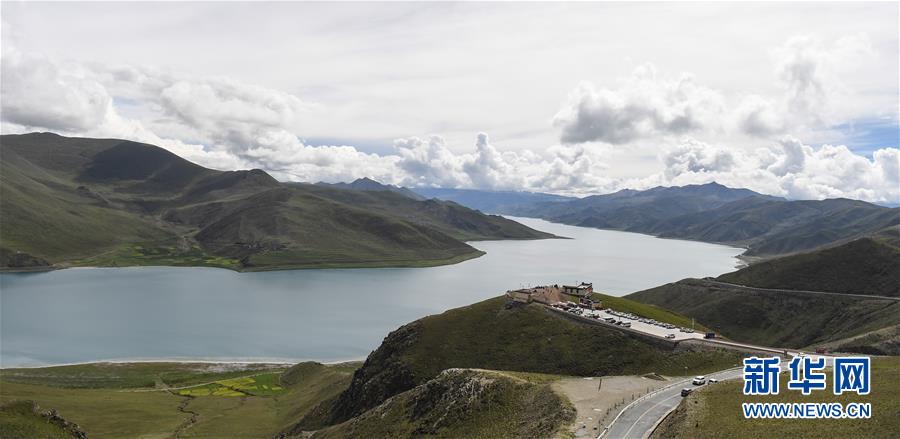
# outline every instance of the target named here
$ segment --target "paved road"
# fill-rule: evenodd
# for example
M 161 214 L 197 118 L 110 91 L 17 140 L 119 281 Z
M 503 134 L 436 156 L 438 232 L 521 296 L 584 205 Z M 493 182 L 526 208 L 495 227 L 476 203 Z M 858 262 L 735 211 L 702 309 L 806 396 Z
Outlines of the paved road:
M 680 404 L 682 398 L 680 393 L 682 388 L 700 388 L 691 384 L 691 378 L 675 383 L 656 392 L 639 399 L 624 409 L 614 420 L 607 430 L 599 436 L 605 439 L 647 439 L 660 421 Z M 713 373 L 707 376 L 718 379 L 720 381 L 742 378 L 743 372 L 742 368 L 735 368 Z M 833 358 L 825 355 L 826 367 L 833 367 Z M 788 373 L 788 361 L 782 361 L 781 366 L 782 373 Z
M 900 301 L 900 297 L 896 297 L 873 295 L 856 294 L 802 290 L 783 289 L 763 288 L 741 285 L 713 280 L 704 279 L 703 282 L 709 283 L 709 284 L 760 292 L 791 293 L 798 293 L 848 297 L 862 299 L 878 299 L 896 301 Z
M 681 388 L 694 388 L 689 379 L 674 384 L 647 396 L 630 405 L 618 415 L 608 430 L 600 437 L 619 439 L 642 439 L 649 436 L 659 421 L 678 405 L 682 401 Z M 721 381 L 742 377 L 742 369 L 730 369 L 708 375 Z
M 681 389 L 686 387 L 694 388 L 690 379 L 674 383 L 670 386 L 640 398 L 625 408 L 614 420 L 607 430 L 602 430 L 601 437 L 620 439 L 641 439 L 649 437 L 656 425 L 682 401 Z M 723 348 L 744 349 L 761 352 L 769 352 L 788 357 L 800 355 L 801 351 L 794 349 L 785 349 L 759 346 L 718 339 L 705 339 L 702 334 L 681 332 L 676 329 L 668 329 L 612 314 L 605 310 L 592 312 L 599 315 L 601 320 L 579 315 L 572 316 L 590 323 L 604 325 L 623 330 L 664 338 L 666 334 L 675 334 L 676 339 L 667 339 L 668 341 L 677 342 L 692 340 L 703 343 L 713 344 Z M 722 381 L 742 377 L 742 369 L 738 368 L 713 373 L 708 376 Z M 632 327 L 627 328 L 607 323 L 602 318 L 611 317 L 630 322 Z M 826 353 L 826 366 L 830 365 L 834 359 Z M 568 314 L 568 312 L 547 306 L 551 311 Z M 782 361 L 782 368 L 786 368 L 787 362 Z

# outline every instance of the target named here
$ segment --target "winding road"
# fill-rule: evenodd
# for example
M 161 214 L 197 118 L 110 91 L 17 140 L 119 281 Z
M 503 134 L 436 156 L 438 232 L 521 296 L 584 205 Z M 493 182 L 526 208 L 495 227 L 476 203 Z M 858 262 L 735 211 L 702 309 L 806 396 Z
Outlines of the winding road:
M 644 439 L 648 438 L 669 413 L 676 409 L 682 400 L 681 389 L 686 388 L 702 388 L 692 384 L 689 378 L 677 382 L 637 399 L 622 410 L 605 430 L 601 432 L 597 439 Z M 742 378 L 744 368 L 738 367 L 713 373 L 706 377 L 723 381 Z M 820 355 L 826 359 L 826 367 L 833 367 L 833 357 L 829 355 Z M 787 362 L 781 362 L 781 368 L 784 373 L 787 369 Z
M 598 438 L 631 439 L 645 439 L 649 437 L 660 422 L 682 402 L 681 392 L 682 388 L 694 388 L 689 377 L 636 399 L 619 412 L 610 424 L 602 430 Z M 685 333 L 622 317 L 618 314 L 611 314 L 606 310 L 600 311 L 598 319 L 572 314 L 545 304 L 546 309 L 574 320 L 595 325 L 610 327 L 622 332 L 633 333 L 657 338 L 676 345 L 680 343 L 697 343 L 749 353 L 764 354 L 774 354 L 785 358 L 812 353 L 805 353 L 797 349 L 788 349 L 755 345 L 717 338 L 707 339 L 701 334 L 692 332 Z M 900 301 L 900 297 L 894 297 L 811 291 L 756 288 L 705 279 L 703 281 L 710 284 L 760 292 L 812 294 L 855 298 L 859 299 Z M 742 368 L 737 367 L 713 373 L 707 376 L 722 381 L 742 378 Z M 625 327 L 606 322 L 602 317 L 612 317 L 618 320 L 629 320 L 631 326 Z M 830 354 L 818 355 L 826 357 L 827 365 L 833 360 Z M 674 335 L 673 339 L 664 338 L 666 334 Z
M 620 412 L 607 429 L 602 431 L 599 438 L 631 439 L 640 439 L 647 438 L 666 415 L 677 407 L 682 399 L 681 388 L 694 388 L 690 378 L 677 382 L 637 399 Z M 742 376 L 742 369 L 736 368 L 713 373 L 707 376 L 721 381 L 739 378 Z

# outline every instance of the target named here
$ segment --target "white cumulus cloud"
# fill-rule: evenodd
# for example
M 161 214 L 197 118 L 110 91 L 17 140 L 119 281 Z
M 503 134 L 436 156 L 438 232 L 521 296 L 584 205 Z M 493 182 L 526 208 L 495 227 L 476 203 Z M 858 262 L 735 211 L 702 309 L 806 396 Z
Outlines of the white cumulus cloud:
M 615 144 L 626 143 L 639 138 L 654 135 L 681 134 L 712 127 L 718 121 L 723 105 L 722 96 L 716 91 L 697 84 L 691 75 L 683 74 L 676 78 L 659 77 L 654 66 L 647 64 L 639 67 L 617 89 L 599 88 L 589 82 L 582 82 L 570 95 L 568 101 L 554 118 L 554 124 L 561 129 L 561 141 L 565 143 L 577 143 L 597 141 Z
M 328 108 L 310 103 L 291 93 L 221 77 L 201 77 L 140 67 L 55 62 L 47 57 L 5 49 L 2 61 L 2 132 L 55 131 L 65 135 L 122 138 L 155 144 L 202 165 L 218 169 L 262 168 L 281 180 L 337 182 L 364 177 L 399 185 L 539 191 L 584 195 L 660 185 L 679 185 L 712 181 L 792 198 L 850 197 L 872 201 L 897 203 L 900 199 L 900 149 L 880 148 L 868 159 L 841 145 L 810 146 L 793 137 L 783 135 L 788 107 L 816 101 L 819 91 L 830 89 L 828 76 L 808 66 L 811 58 L 818 67 L 821 54 L 786 56 L 785 72 L 789 99 L 778 100 L 760 96 L 745 98 L 736 112 L 728 112 L 720 92 L 696 84 L 691 77 L 665 78 L 646 65 L 616 88 L 598 88 L 589 84 L 580 86 L 554 121 L 562 130 L 562 142 L 540 150 L 519 149 L 507 144 L 495 145 L 485 132 L 474 134 L 471 145 L 449 144 L 441 135 L 396 138 L 393 150 L 379 154 L 367 153 L 352 145 L 309 146 L 302 138 L 305 116 L 311 112 L 328 112 Z M 635 144 L 649 136 L 659 152 L 656 170 L 643 168 L 640 175 L 612 177 L 610 164 L 624 148 L 600 144 Z M 727 140 L 711 143 L 702 140 L 728 125 L 724 120 L 739 115 L 741 129 L 764 136 L 753 149 L 731 145 Z M 838 52 L 855 54 L 854 43 L 849 39 Z M 796 43 L 805 54 L 806 43 Z
M 97 125 L 102 122 L 111 109 L 111 98 L 104 87 L 77 68 L 61 69 L 54 63 L 41 56 L 23 53 L 11 47 L 4 49 L 2 64 L 2 95 L 3 119 L 8 122 L 27 127 L 43 127 L 59 130 L 83 130 Z
M 685 173 L 706 173 L 729 172 L 735 165 L 735 157 L 733 153 L 725 149 L 717 147 L 689 138 L 663 155 L 663 162 L 665 166 L 665 176 L 670 179 Z
M 665 168 L 661 175 L 646 177 L 644 185 L 662 184 L 667 185 L 682 185 L 715 181 L 734 187 L 744 187 L 763 193 L 795 199 L 820 199 L 842 197 L 889 203 L 897 203 L 900 199 L 900 152 L 897 148 L 885 148 L 875 151 L 872 159 L 855 154 L 847 146 L 826 144 L 816 147 L 804 144 L 798 139 L 788 136 L 766 147 L 752 151 L 728 150 L 692 139 L 687 139 L 663 156 Z
M 844 84 L 842 77 L 856 69 L 862 59 L 874 53 L 868 38 L 864 34 L 841 37 L 829 45 L 814 36 L 796 36 L 789 39 L 780 47 L 772 51 L 775 62 L 774 72 L 780 95 L 773 99 L 753 94 L 747 96 L 739 103 L 736 113 L 738 127 L 746 134 L 763 137 L 801 128 L 825 128 L 834 123 L 857 112 L 855 108 L 847 108 L 846 102 L 852 102 L 853 91 Z

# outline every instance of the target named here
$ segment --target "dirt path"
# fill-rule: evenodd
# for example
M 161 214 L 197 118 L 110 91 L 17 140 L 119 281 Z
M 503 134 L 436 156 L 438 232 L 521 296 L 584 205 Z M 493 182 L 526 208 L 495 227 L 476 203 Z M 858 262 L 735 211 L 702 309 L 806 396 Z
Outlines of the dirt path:
M 200 413 L 187 409 L 187 405 L 195 398 L 193 396 L 185 395 L 179 395 L 175 393 L 171 393 L 174 395 L 179 396 L 185 399 L 178 405 L 177 410 L 182 413 L 190 415 L 190 417 L 183 422 L 176 430 L 174 433 L 174 438 L 176 439 L 180 438 L 182 433 L 194 425 L 197 421 Z
M 673 379 L 667 379 L 663 381 L 637 376 L 613 376 L 601 378 L 566 378 L 551 384 L 554 390 L 568 397 L 577 410 L 576 421 L 571 425 L 569 430 L 577 437 L 596 437 L 599 433 L 601 426 L 612 419 L 618 410 L 640 396 L 658 388 L 663 387 L 671 383 Z
M 200 417 L 200 413 L 189 409 L 186 407 L 197 397 L 190 395 L 181 394 L 177 391 L 187 388 L 195 387 L 210 384 L 215 382 L 194 385 L 183 387 L 169 387 L 160 377 L 156 377 L 156 389 L 148 389 L 145 391 L 165 391 L 175 396 L 183 398 L 177 407 L 178 411 L 190 416 L 184 422 L 177 427 L 173 435 L 174 439 L 179 439 L 184 432 L 195 425 Z M 240 399 L 239 407 L 243 405 L 247 397 L 254 395 L 246 391 L 229 386 L 224 385 L 222 386 L 244 395 Z M 245 377 L 254 377 L 265 373 L 255 373 L 257 374 L 248 375 Z

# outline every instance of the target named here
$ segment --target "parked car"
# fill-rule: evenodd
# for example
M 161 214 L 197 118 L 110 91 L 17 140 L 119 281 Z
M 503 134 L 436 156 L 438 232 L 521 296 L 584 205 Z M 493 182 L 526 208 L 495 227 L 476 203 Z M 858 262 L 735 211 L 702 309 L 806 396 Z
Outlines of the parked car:
M 697 385 L 697 386 L 706 384 L 706 377 L 704 376 L 695 376 L 692 382 L 693 385 Z
M 665 336 L 665 338 L 669 339 L 673 339 L 677 337 L 676 336 L 674 333 L 670 333 Z
M 686 397 L 687 396 L 693 392 L 693 389 L 689 388 L 683 388 L 681 391 L 681 395 L 682 397 Z
M 716 338 L 716 333 L 714 332 L 706 332 L 704 336 L 705 339 L 712 339 Z
M 719 380 L 714 378 L 710 378 L 707 380 L 708 384 L 714 384 L 719 382 Z

